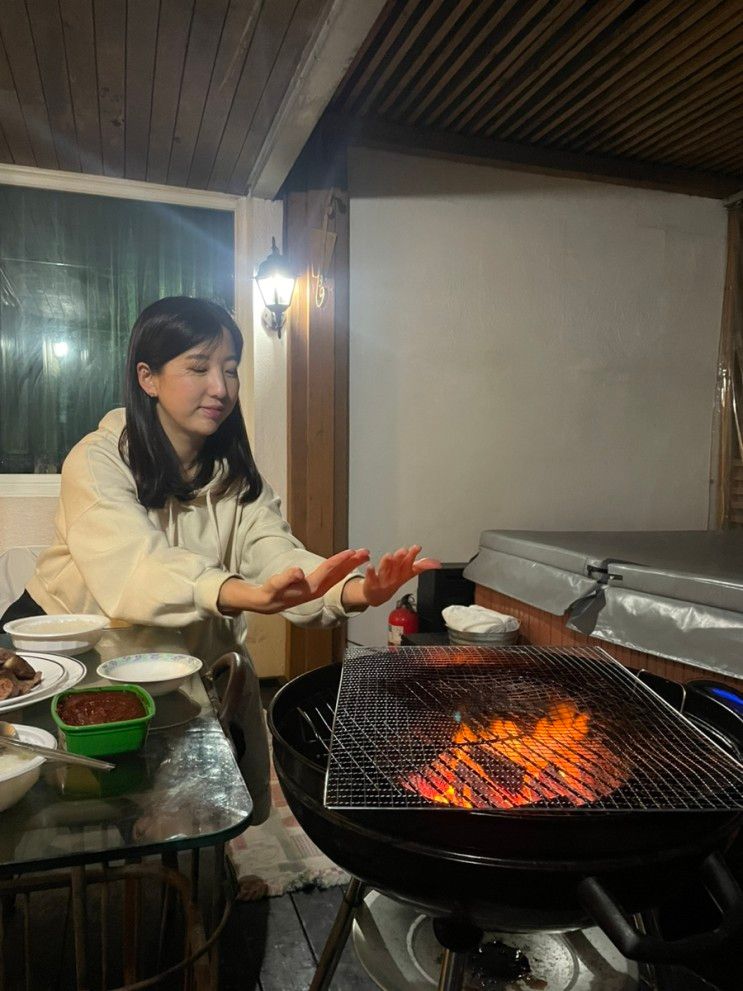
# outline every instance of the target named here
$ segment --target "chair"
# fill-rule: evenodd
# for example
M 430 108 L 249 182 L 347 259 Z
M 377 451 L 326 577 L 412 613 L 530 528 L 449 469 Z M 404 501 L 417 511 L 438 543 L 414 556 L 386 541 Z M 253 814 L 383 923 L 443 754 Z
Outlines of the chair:
M 37 558 L 44 548 L 40 546 L 30 546 L 28 547 L 14 547 L 0 553 L 0 616 L 2 616 L 10 605 L 19 598 L 34 572 Z

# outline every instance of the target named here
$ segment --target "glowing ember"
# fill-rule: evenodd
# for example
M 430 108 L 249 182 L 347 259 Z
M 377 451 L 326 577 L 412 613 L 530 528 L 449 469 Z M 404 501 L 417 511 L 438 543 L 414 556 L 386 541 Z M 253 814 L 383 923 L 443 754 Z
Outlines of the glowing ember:
M 563 805 L 581 806 L 609 794 L 621 785 L 626 774 L 619 761 L 599 740 L 590 736 L 590 718 L 570 701 L 560 701 L 528 731 L 510 718 L 494 718 L 481 728 L 463 720 L 454 732 L 451 745 L 420 771 L 407 775 L 401 782 L 404 787 L 435 803 L 469 809 L 495 808 L 506 809 L 557 800 Z

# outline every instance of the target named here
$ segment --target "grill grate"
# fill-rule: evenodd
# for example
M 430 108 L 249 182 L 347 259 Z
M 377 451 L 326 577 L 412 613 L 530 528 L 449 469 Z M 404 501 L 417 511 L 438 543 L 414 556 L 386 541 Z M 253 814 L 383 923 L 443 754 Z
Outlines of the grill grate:
M 325 790 L 325 805 L 337 809 L 464 808 L 540 812 L 743 809 L 743 767 L 600 648 L 457 648 L 404 647 L 389 651 L 350 651 L 343 670 L 333 724 Z

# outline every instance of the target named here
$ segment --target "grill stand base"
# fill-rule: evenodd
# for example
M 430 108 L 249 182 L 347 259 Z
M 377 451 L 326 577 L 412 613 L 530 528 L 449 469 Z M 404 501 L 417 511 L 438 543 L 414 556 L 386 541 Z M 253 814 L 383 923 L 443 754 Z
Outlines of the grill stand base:
M 350 932 L 355 910 L 362 902 L 365 892 L 365 887 L 359 880 L 352 878 L 344 894 L 343 900 L 319 960 L 309 991 L 325 991 L 329 988 L 342 953 L 348 939 Z
M 433 923 L 434 933 L 439 943 L 444 947 L 444 951 L 437 991 L 460 991 L 463 984 L 468 954 L 478 946 L 483 936 L 483 931 L 469 924 L 436 918 Z
M 466 923 L 444 920 L 434 920 L 434 932 L 444 951 L 437 991 L 461 991 L 468 954 L 479 945 L 484 934 L 481 930 Z M 357 879 L 353 878 L 346 889 L 341 905 L 319 960 L 309 991 L 328 991 L 344 948 L 348 940 L 356 909 L 360 906 L 366 893 L 366 887 Z

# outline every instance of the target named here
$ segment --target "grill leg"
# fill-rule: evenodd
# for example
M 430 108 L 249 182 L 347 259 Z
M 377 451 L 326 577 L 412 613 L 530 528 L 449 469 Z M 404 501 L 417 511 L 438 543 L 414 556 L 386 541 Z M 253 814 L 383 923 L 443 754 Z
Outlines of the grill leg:
M 464 979 L 467 956 L 467 952 L 455 952 L 445 947 L 442 962 L 437 991 L 461 991 Z
M 329 988 L 342 953 L 348 938 L 355 910 L 361 902 L 365 892 L 364 885 L 354 877 L 350 882 L 344 894 L 343 900 L 323 950 L 316 970 L 309 991 L 325 991 Z
M 439 978 L 438 991 L 461 991 L 465 974 L 465 969 L 468 953 L 479 945 L 483 935 L 481 930 L 467 922 L 449 919 L 435 919 L 433 925 L 435 936 L 444 949 L 444 954 Z

